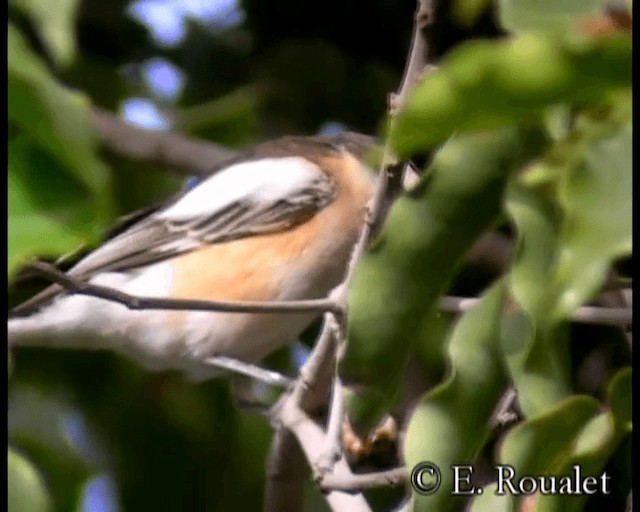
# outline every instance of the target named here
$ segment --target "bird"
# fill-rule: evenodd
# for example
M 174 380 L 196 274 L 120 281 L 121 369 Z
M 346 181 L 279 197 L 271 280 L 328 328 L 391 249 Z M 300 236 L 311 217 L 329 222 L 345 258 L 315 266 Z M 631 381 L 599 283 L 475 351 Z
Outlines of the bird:
M 376 175 L 367 158 L 378 145 L 374 137 L 347 132 L 331 136 L 288 136 L 259 144 L 213 168 L 208 175 L 160 206 L 129 223 L 127 228 L 95 249 L 66 272 L 72 278 L 136 296 L 219 301 L 291 301 L 326 297 L 344 278 L 352 251 L 364 223 L 367 205 L 373 195 Z M 250 363 L 257 363 L 270 353 L 290 343 L 318 317 L 319 313 L 248 313 L 174 310 L 132 310 L 112 300 L 67 292 L 56 283 L 9 312 L 8 335 L 10 348 L 22 346 L 112 350 L 131 358 L 150 371 L 180 370 L 193 382 L 219 376 L 221 370 L 206 362 L 210 357 L 223 356 Z

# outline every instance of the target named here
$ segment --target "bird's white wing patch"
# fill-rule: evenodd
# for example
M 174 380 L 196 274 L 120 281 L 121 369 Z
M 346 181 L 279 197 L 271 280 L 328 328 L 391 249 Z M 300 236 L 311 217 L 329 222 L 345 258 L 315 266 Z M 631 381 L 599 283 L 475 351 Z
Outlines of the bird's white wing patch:
M 156 218 L 171 221 L 182 221 L 199 217 L 208 217 L 237 203 L 241 203 L 257 205 L 273 203 L 295 196 L 299 191 L 312 186 L 320 178 L 325 176 L 318 166 L 301 157 L 284 157 L 282 158 L 268 158 L 234 164 L 208 178 L 166 209 L 156 214 Z

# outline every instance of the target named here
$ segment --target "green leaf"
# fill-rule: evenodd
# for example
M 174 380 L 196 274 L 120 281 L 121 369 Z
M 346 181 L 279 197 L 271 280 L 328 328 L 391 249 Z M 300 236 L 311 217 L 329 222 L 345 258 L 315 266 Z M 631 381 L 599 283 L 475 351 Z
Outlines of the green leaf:
M 631 126 L 627 120 L 630 112 L 626 93 L 612 97 L 611 103 L 581 113 L 565 138 L 554 142 L 541 160 L 519 176 L 518 181 L 510 184 L 507 194 L 507 210 L 513 219 L 518 232 L 518 248 L 509 278 L 512 295 L 523 312 L 505 318 L 503 346 L 510 373 L 519 393 L 524 415 L 533 416 L 545 411 L 570 394 L 570 374 L 565 332 L 566 322 L 574 311 L 597 293 L 613 260 L 631 251 Z
M 478 19 L 491 5 L 491 0 L 454 0 L 453 5 L 453 14 L 455 18 L 461 22 L 464 26 L 471 27 Z
M 572 475 L 576 464 L 582 475 L 602 478 L 603 469 L 616 448 L 630 433 L 631 403 L 631 368 L 623 368 L 611 379 L 608 389 L 609 411 L 601 412 L 600 404 L 590 396 L 573 396 L 546 413 L 514 427 L 503 442 L 500 452 L 500 463 L 514 466 L 516 476 L 533 475 Z M 539 495 L 534 498 L 535 510 L 547 512 L 582 511 L 586 495 Z M 514 510 L 515 498 L 511 496 L 499 496 L 495 494 L 496 485 L 488 485 L 482 494 L 474 500 L 471 512 L 480 512 L 492 510 Z
M 603 283 L 612 259 L 631 253 L 632 239 L 632 127 L 630 122 L 611 129 L 605 125 L 606 132 L 593 139 L 586 149 L 582 161 L 567 172 L 560 175 L 559 188 L 559 201 L 564 210 L 565 218 L 560 243 L 560 254 L 556 275 L 561 290 L 553 317 L 560 318 L 568 316 L 595 293 Z M 598 129 L 592 125 L 583 129 L 583 136 L 588 137 L 584 132 Z
M 10 277 L 19 266 L 36 255 L 56 255 L 76 249 L 85 242 L 92 242 L 102 227 L 94 212 L 83 184 L 79 183 L 38 147 L 22 136 L 9 142 L 8 177 L 8 271 Z
M 581 18 L 592 16 L 603 12 L 607 0 L 499 0 L 499 17 L 500 23 L 504 29 L 514 32 L 522 32 L 530 30 L 559 31 L 569 30 L 577 24 Z
M 506 209 L 514 221 L 518 236 L 518 249 L 510 274 L 511 292 L 518 303 L 530 316 L 536 322 L 545 323 L 553 306 L 549 285 L 557 260 L 561 214 L 558 205 L 543 193 L 521 187 L 516 184 L 512 184 L 507 190 Z M 539 285 L 547 282 L 546 286 Z
M 59 66 L 64 67 L 68 66 L 74 58 L 76 50 L 74 25 L 79 4 L 79 0 L 57 0 L 53 2 L 45 0 L 12 0 L 11 4 L 24 11 L 31 19 L 40 37 L 47 48 L 50 54 Z
M 415 192 L 396 201 L 389 215 L 380 242 L 365 255 L 358 265 L 349 294 L 349 343 L 340 369 L 346 384 L 373 385 L 363 394 L 362 387 L 347 393 L 347 406 L 356 429 L 365 429 L 375 424 L 391 402 L 407 356 L 425 318 L 453 276 L 462 257 L 472 244 L 496 219 L 500 212 L 503 191 L 508 173 L 516 167 L 521 154 L 521 138 L 514 129 L 458 137 L 450 140 L 436 155 L 427 177 Z
M 571 381 L 570 362 L 567 344 L 567 324 L 550 327 L 536 327 L 525 313 L 515 311 L 507 313 L 502 319 L 501 332 L 501 345 L 509 373 L 518 393 L 520 407 L 525 417 L 533 417 L 549 410 L 571 394 Z
M 576 436 L 592 419 L 597 417 L 599 410 L 599 402 L 590 396 L 576 395 L 568 398 L 552 410 L 520 424 L 513 428 L 504 441 L 500 451 L 501 455 L 500 459 L 502 463 L 509 464 L 515 468 L 517 474 L 526 475 L 532 475 L 543 474 L 553 462 L 560 451 L 570 448 Z
M 582 304 L 593 297 L 600 287 L 613 260 L 631 252 L 631 222 L 632 154 L 631 124 L 624 119 L 630 115 L 630 107 L 625 106 L 625 97 L 617 96 L 618 107 L 604 106 L 595 113 L 581 115 L 565 139 L 553 143 L 545 156 L 507 189 L 507 211 L 514 220 L 518 233 L 518 251 L 510 276 L 512 293 L 520 306 L 529 314 L 536 327 L 552 325 L 565 320 Z
M 560 104 L 548 108 L 544 111 L 543 120 L 548 136 L 555 141 L 560 140 L 566 137 L 571 127 L 572 119 L 571 109 L 566 104 Z
M 499 358 L 499 322 L 504 300 L 504 287 L 501 283 L 485 294 L 479 303 L 460 318 L 451 335 L 449 346 L 450 375 L 442 384 L 425 394 L 416 408 L 408 426 L 404 450 L 407 467 L 411 468 L 422 461 L 431 461 L 443 469 L 441 489 L 452 489 L 452 473 L 448 469 L 453 463 L 472 463 L 484 444 L 490 431 L 490 417 L 507 383 Z M 437 492 L 428 496 L 414 494 L 414 510 L 446 510 L 458 508 L 461 498 L 454 498 L 447 492 Z
M 632 412 L 631 408 L 632 398 L 632 372 L 631 367 L 621 369 L 610 381 L 607 394 L 609 406 L 613 415 L 616 427 L 620 432 L 631 432 L 632 428 Z
M 625 35 L 596 39 L 582 37 L 560 38 L 538 33 L 530 33 L 512 39 L 490 42 L 469 42 L 454 49 L 437 70 L 429 74 L 423 82 L 417 86 L 393 124 L 390 139 L 395 151 L 400 157 L 432 147 L 445 140 L 454 132 L 493 128 L 541 117 L 547 107 L 562 103 L 576 105 L 583 102 L 600 100 L 612 89 L 629 86 L 631 82 L 631 38 Z
M 494 494 L 496 489 L 495 485 L 491 484 L 483 487 L 481 493 L 473 499 L 469 507 L 469 512 L 514 512 L 514 506 L 509 498 L 502 496 L 498 496 Z
M 554 474 L 551 468 L 560 454 L 569 451 L 576 437 L 591 420 L 598 417 L 599 405 L 596 399 L 586 396 L 572 396 L 556 406 L 553 410 L 522 423 L 513 428 L 504 440 L 500 450 L 500 463 L 510 465 L 514 468 L 516 476 Z M 516 510 L 514 506 L 515 498 L 509 495 L 496 495 L 497 485 L 493 484 L 484 488 L 484 492 L 474 500 L 471 510 L 475 512 L 489 510 Z
M 46 512 L 52 510 L 50 499 L 46 488 L 43 481 L 36 468 L 25 458 L 9 447 L 8 452 L 8 508 L 9 512 Z
M 578 434 L 572 443 L 572 449 L 558 455 L 554 464 L 549 468 L 550 473 L 559 475 L 570 474 L 573 466 L 577 464 L 580 468 L 583 475 L 595 476 L 601 479 L 603 469 L 611 456 L 622 441 L 630 435 L 631 431 L 630 423 L 631 417 L 631 368 L 623 368 L 611 380 L 608 389 L 608 400 L 610 407 L 609 411 L 601 413 L 590 420 Z M 578 512 L 582 510 L 587 496 L 549 495 L 539 497 L 536 510 L 552 512 Z M 629 486 L 632 475 L 628 474 Z M 608 488 L 611 489 L 611 481 Z
M 100 218 L 107 219 L 111 217 L 111 195 L 108 170 L 97 156 L 98 142 L 90 121 L 89 101 L 83 96 L 64 87 L 53 78 L 46 67 L 28 46 L 22 35 L 10 24 L 8 30 L 8 112 L 10 121 L 15 123 L 65 167 L 94 194 L 93 201 L 97 213 Z

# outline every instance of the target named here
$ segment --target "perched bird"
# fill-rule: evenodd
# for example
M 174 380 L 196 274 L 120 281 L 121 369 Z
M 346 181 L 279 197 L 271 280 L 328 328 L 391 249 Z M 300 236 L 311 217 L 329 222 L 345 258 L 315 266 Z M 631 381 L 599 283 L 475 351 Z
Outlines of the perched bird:
M 166 298 L 230 301 L 283 301 L 324 297 L 341 281 L 364 220 L 366 205 L 373 193 L 374 173 L 363 160 L 375 144 L 375 138 L 348 133 L 335 136 L 287 137 L 261 144 L 215 169 L 201 182 L 151 213 L 93 251 L 68 272 L 69 276 L 139 296 Z M 66 292 L 55 284 L 10 312 L 8 330 L 10 346 L 70 347 L 114 350 L 131 357 L 150 370 L 176 369 L 185 371 L 190 379 L 199 380 L 214 376 L 219 372 L 204 361 L 208 358 L 222 355 L 253 363 L 290 342 L 318 315 L 311 313 L 228 313 L 201 311 L 131 310 L 113 301 Z

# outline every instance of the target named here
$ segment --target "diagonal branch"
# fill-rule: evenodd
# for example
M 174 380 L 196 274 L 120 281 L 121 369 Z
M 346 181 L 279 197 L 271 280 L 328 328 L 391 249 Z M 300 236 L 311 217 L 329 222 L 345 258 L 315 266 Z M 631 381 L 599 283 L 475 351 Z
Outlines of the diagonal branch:
M 187 137 L 177 133 L 148 130 L 136 127 L 128 123 L 105 110 L 94 108 L 91 113 L 91 119 L 103 146 L 110 151 L 126 158 L 148 162 L 179 170 L 184 173 L 206 173 L 223 162 L 235 156 L 236 152 L 225 147 L 208 142 Z
M 343 283 L 337 289 L 337 303 L 341 305 L 343 312 L 347 310 L 347 291 L 357 265 L 369 244 L 375 229 L 382 225 L 393 201 L 397 196 L 397 190 L 390 185 L 400 183 L 405 167 L 394 155 L 388 141 L 384 145 L 382 160 L 374 195 L 368 207 L 360 237 L 355 245 Z M 433 0 L 418 0 L 415 16 L 412 41 L 403 78 L 396 94 L 391 94 L 389 98 L 387 124 L 390 129 L 393 117 L 403 105 L 409 92 L 420 78 L 427 65 L 427 32 L 433 17 Z M 341 451 L 341 427 L 344 417 L 343 395 L 340 377 L 335 375 L 331 409 L 328 421 L 327 448 L 323 456 L 324 463 L 323 474 L 332 468 L 326 466 L 327 460 L 338 458 Z M 339 337 L 337 341 L 338 357 L 346 350 L 346 316 L 341 319 Z
M 277 410 L 277 421 L 295 436 L 308 462 L 313 465 L 324 456 L 325 439 L 326 437 L 322 427 L 296 405 L 291 399 L 291 395 L 287 395 L 282 404 Z M 325 499 L 333 511 L 370 512 L 369 506 L 362 493 L 354 494 L 339 490 L 330 490 L 325 495 Z M 343 474 L 350 474 L 351 472 L 346 459 L 343 457 L 335 463 L 335 470 Z
M 202 362 L 215 367 L 242 375 L 271 386 L 277 386 L 283 388 L 288 388 L 292 386 L 294 381 L 277 372 L 273 371 L 248 363 L 232 358 L 224 356 L 215 356 L 207 358 Z

